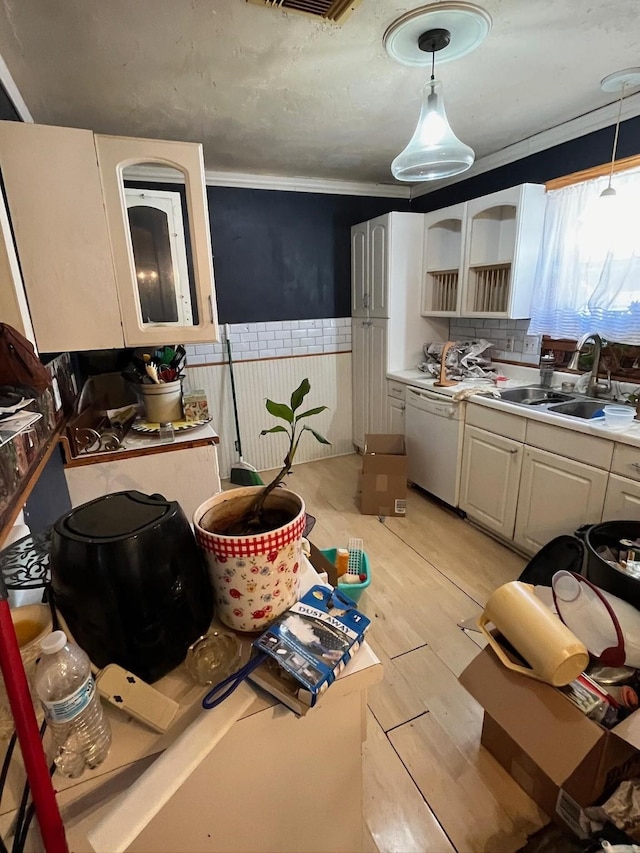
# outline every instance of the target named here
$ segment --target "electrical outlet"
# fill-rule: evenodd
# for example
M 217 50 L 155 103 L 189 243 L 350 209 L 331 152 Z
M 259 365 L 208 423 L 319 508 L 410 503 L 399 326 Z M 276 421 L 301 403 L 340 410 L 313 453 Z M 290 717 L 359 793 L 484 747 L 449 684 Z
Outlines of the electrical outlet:
M 534 354 L 538 352 L 540 347 L 540 337 L 537 335 L 526 335 L 524 339 L 524 353 L 529 354 Z
M 505 351 L 509 352 L 513 352 L 514 350 L 514 337 L 512 336 L 507 336 L 506 338 L 505 347 Z

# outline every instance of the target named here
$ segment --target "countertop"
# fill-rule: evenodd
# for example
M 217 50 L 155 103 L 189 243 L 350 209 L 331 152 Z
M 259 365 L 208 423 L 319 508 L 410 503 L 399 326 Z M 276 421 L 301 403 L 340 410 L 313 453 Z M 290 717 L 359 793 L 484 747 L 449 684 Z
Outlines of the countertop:
M 586 419 L 582 419 L 507 402 L 495 397 L 478 393 L 467 399 L 467 403 L 496 409 L 529 419 L 546 423 L 576 432 L 592 435 L 640 448 L 640 421 L 636 421 L 629 429 L 623 431 L 613 430 L 603 425 Z M 451 397 L 461 390 L 472 388 L 482 389 L 489 388 L 496 390 L 493 381 L 483 381 L 461 382 L 449 387 L 435 387 L 436 380 L 417 369 L 389 372 L 386 378 L 411 386 L 429 390 Z M 509 366 L 500 365 L 509 380 L 507 387 L 512 388 L 539 384 L 539 377 L 537 368 L 516 367 L 509 370 Z M 551 386 L 560 390 L 561 381 L 569 376 L 557 373 Z M 613 402 L 604 398 L 599 398 L 603 406 Z M 569 377 L 575 381 L 576 376 Z
M 179 715 L 166 733 L 159 734 L 103 702 L 112 727 L 112 746 L 104 763 L 94 771 L 86 771 L 80 779 L 68 779 L 55 773 L 53 780 L 70 842 L 83 837 L 89 838 L 92 849 L 106 853 L 125 850 L 237 722 L 255 714 L 267 711 L 277 718 L 287 714 L 295 721 L 295 715 L 267 693 L 245 682 L 215 710 L 203 711 L 199 704 L 209 688 L 195 685 L 182 665 L 154 684 L 157 689 L 180 703 Z M 365 641 L 319 704 L 309 715 L 318 713 L 323 706 L 351 693 L 364 690 L 382 679 L 382 664 Z M 13 766 L 2 806 L 3 828 L 21 793 L 21 769 Z M 303 558 L 300 594 L 320 580 L 309 562 Z M 253 636 L 249 636 L 246 644 L 248 649 Z M 79 842 L 74 849 L 84 849 Z
M 130 428 L 124 438 L 120 448 L 110 452 L 83 453 L 76 457 L 66 458 L 65 467 L 74 467 L 108 461 L 112 461 L 147 454 L 160 453 L 186 449 L 190 447 L 219 443 L 219 437 L 210 422 L 192 429 L 176 432 L 174 440 L 170 442 L 161 440 L 158 435 L 150 435 L 138 432 Z

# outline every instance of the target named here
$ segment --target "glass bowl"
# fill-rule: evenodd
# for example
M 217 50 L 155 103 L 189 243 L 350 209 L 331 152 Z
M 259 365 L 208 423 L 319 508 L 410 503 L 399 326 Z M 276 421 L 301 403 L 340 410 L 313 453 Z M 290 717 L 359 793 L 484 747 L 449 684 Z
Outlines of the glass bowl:
M 240 640 L 230 632 L 211 628 L 208 633 L 198 638 L 188 649 L 185 664 L 187 670 L 196 683 L 203 685 L 212 685 L 217 684 L 240 667 L 242 646 Z

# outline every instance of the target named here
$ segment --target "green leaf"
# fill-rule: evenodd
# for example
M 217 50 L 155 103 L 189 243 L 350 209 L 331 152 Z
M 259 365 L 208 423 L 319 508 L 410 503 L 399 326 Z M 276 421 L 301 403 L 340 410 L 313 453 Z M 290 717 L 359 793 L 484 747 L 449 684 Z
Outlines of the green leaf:
M 298 409 L 307 393 L 310 391 L 310 385 L 309 381 L 306 377 L 297 389 L 292 393 L 290 402 L 291 408 L 294 412 Z
M 280 424 L 269 429 L 265 429 L 260 432 L 260 437 L 269 433 L 277 433 L 282 432 L 288 434 L 288 430 Z
M 311 428 L 312 427 L 305 426 L 303 429 L 311 432 L 319 443 L 327 445 L 331 445 L 331 442 L 326 439 L 326 438 L 316 431 Z
M 278 418 L 285 420 L 291 424 L 293 421 L 293 412 L 286 404 L 274 402 L 267 398 L 266 403 L 266 407 L 269 413 Z
M 300 420 L 300 419 L 312 416 L 318 414 L 327 409 L 327 406 L 323 406 L 325 405 L 319 407 L 308 410 L 296 416 L 296 421 Z

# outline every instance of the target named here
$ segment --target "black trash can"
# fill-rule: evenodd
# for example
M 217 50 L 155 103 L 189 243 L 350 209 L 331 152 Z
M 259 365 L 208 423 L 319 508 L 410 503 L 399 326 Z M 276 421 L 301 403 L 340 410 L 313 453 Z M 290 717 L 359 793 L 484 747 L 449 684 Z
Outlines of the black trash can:
M 626 520 L 618 520 L 594 525 L 578 532 L 584 536 L 586 551 L 585 573 L 587 578 L 600 588 L 624 600 L 640 609 L 640 580 L 629 575 L 617 568 L 608 564 L 597 552 L 597 547 L 606 546 L 617 552 L 621 539 L 640 540 L 640 521 Z
M 519 577 L 519 581 L 530 584 L 551 587 L 553 575 L 558 571 L 564 570 L 581 574 L 583 570 L 585 551 L 585 545 L 580 537 L 568 535 L 562 535 L 548 542 L 529 562 Z

